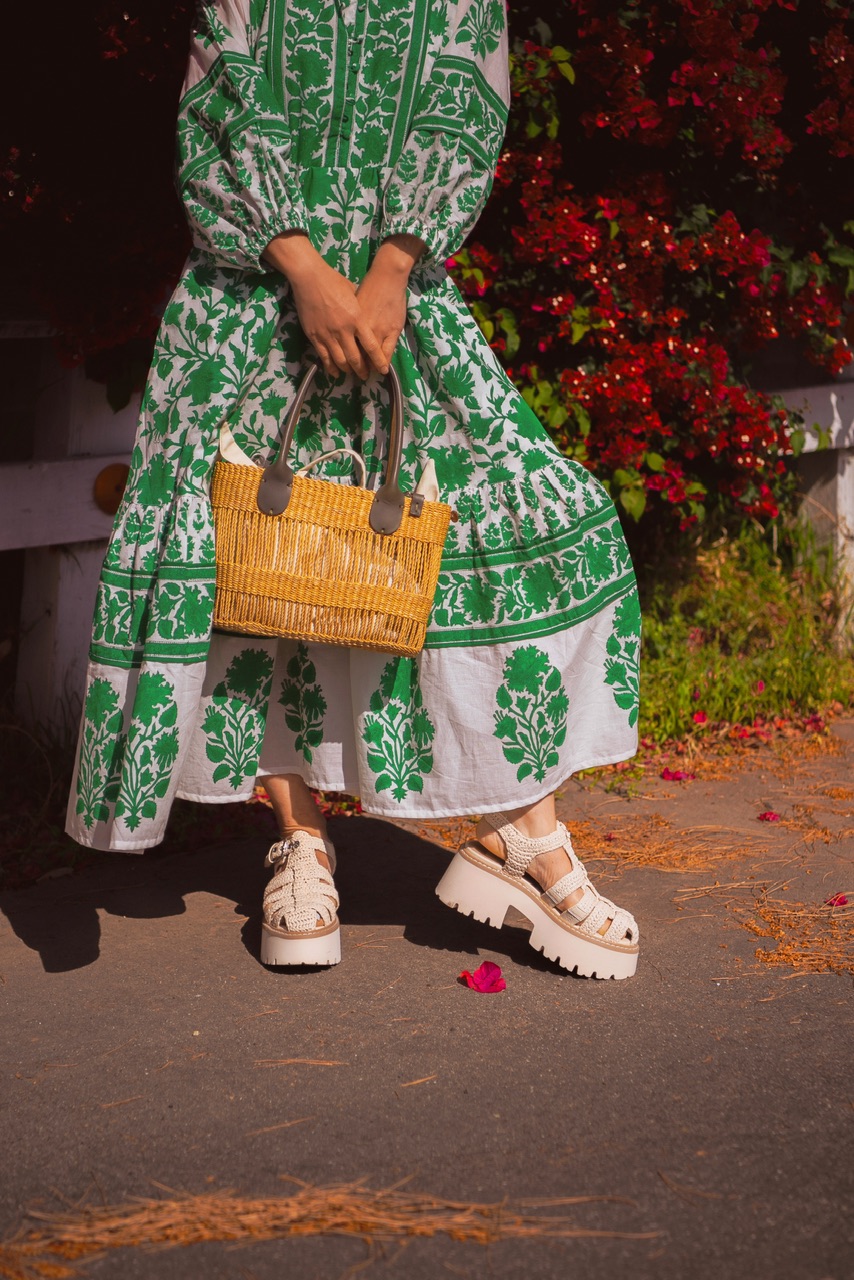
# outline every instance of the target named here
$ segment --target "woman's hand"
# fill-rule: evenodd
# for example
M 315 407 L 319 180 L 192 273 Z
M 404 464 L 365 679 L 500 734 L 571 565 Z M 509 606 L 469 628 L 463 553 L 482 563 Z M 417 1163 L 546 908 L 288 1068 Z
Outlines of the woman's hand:
M 351 371 L 362 379 L 367 377 L 371 365 L 383 373 L 387 372 L 388 361 L 357 293 L 355 285 L 326 263 L 303 232 L 289 232 L 277 237 L 267 246 L 264 257 L 286 276 L 291 286 L 299 321 L 307 337 L 317 352 L 329 376 Z
M 384 241 L 378 249 L 371 266 L 357 290 L 357 298 L 364 318 L 379 342 L 385 367 L 372 358 L 372 364 L 381 372 L 385 372 L 406 322 L 407 310 L 407 285 L 412 268 L 426 246 L 415 236 L 396 236 Z

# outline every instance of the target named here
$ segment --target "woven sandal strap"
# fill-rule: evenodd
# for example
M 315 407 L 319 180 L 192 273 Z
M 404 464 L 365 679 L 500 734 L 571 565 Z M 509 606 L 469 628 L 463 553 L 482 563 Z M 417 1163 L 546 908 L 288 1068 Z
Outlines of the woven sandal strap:
M 330 873 L 317 861 L 314 851 L 304 844 L 288 851 L 287 856 L 281 858 L 264 894 L 263 909 L 266 920 L 274 926 L 284 924 L 285 928 L 294 931 L 306 931 L 314 928 L 318 919 L 325 924 L 331 923 L 336 915 L 339 899 Z
M 331 873 L 335 873 L 337 865 L 337 860 L 334 846 L 327 840 L 300 829 L 271 846 L 265 860 L 265 865 L 271 866 L 291 852 L 299 845 L 308 847 L 313 853 L 320 852 L 325 853 L 329 861 Z
M 566 912 L 577 925 L 586 925 L 586 921 L 602 900 L 598 894 L 593 888 L 589 881 L 585 884 L 583 894 L 579 900 L 567 908 Z
M 576 863 L 572 871 L 568 873 L 546 891 L 546 895 L 556 906 L 579 888 L 588 883 L 586 870 L 580 863 Z
M 616 908 L 606 900 L 599 899 L 593 908 L 580 923 L 583 930 L 591 935 L 598 935 L 603 924 L 616 913 Z
M 629 911 L 623 908 L 617 908 L 611 925 L 604 935 L 606 941 L 622 941 L 628 935 L 633 943 L 638 941 L 639 930 L 636 921 Z
M 531 861 L 540 854 L 563 847 L 569 841 L 568 833 L 563 823 L 558 822 L 555 831 L 544 837 L 534 838 L 524 835 L 503 812 L 483 816 L 504 842 L 506 853 L 505 868 L 509 874 L 519 877 L 524 875 Z

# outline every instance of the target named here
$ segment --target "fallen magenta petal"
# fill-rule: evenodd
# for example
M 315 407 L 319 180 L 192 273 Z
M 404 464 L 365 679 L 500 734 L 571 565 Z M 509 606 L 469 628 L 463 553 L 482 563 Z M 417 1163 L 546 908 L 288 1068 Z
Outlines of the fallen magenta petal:
M 848 897 L 843 893 L 837 893 L 825 900 L 825 904 L 834 907 L 848 905 L 849 901 Z
M 482 993 L 493 993 L 502 991 L 507 987 L 500 966 L 490 961 L 485 961 L 472 973 L 464 970 L 459 976 L 459 981 L 472 989 Z
M 758 820 L 766 822 L 775 822 L 780 821 L 780 814 L 774 811 L 764 811 L 758 815 Z
M 666 766 L 661 772 L 660 776 L 663 780 L 670 781 L 680 781 L 695 780 L 695 774 L 681 770 L 673 770 Z

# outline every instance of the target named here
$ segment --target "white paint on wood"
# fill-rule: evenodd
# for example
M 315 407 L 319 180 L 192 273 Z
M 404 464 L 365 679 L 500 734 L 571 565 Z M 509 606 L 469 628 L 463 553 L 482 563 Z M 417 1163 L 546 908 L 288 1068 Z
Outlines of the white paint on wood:
M 104 385 L 88 380 L 82 367 L 70 371 L 61 366 L 50 343 L 45 340 L 38 377 L 32 390 L 35 404 L 32 463 L 0 466 L 0 549 L 27 548 L 16 693 L 17 712 L 31 725 L 41 725 L 65 737 L 74 737 L 83 688 L 97 581 L 113 519 L 95 506 L 93 482 L 102 468 L 114 462 L 129 462 L 139 413 L 139 395 L 117 415 L 109 405 Z M 25 336 L 17 330 L 4 336 Z
M 16 711 L 26 723 L 48 727 L 59 736 L 70 739 L 75 736 L 81 708 L 97 581 L 106 546 L 104 540 L 67 547 L 41 547 L 27 551 L 24 590 L 21 613 L 21 638 L 16 687 Z
M 112 463 L 129 463 L 130 454 L 71 458 L 60 461 L 43 461 L 0 467 L 0 550 L 51 546 L 108 538 L 114 518 L 102 512 L 94 501 L 93 490 L 95 478 L 104 467 Z
M 820 448 L 822 436 L 832 449 L 854 448 L 854 384 L 850 381 L 784 390 L 778 393 L 788 408 L 803 415 L 806 438 L 803 452 L 813 452 Z
M 139 412 L 140 398 L 137 394 L 125 408 L 116 413 L 109 405 L 104 385 L 87 379 L 82 368 L 67 370 L 61 366 L 50 348 L 45 348 L 40 385 L 37 391 L 36 426 L 34 442 L 34 457 L 40 459 L 57 459 L 81 455 L 108 455 L 130 450 L 133 444 Z

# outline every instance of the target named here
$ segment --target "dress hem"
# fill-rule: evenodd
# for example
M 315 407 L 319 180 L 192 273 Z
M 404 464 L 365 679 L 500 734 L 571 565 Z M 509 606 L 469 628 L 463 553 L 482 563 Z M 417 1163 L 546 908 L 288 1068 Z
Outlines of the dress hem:
M 361 797 L 362 813 L 368 816 L 390 819 L 399 819 L 428 821 L 500 812 L 504 807 L 519 808 L 535 804 L 559 789 L 575 774 L 587 769 L 620 763 L 637 755 L 637 746 L 619 756 L 610 755 L 606 758 L 598 757 L 573 767 L 557 781 L 551 781 L 534 794 L 522 797 L 514 796 L 512 805 L 507 796 L 502 800 L 490 800 L 484 803 L 471 802 L 462 807 L 427 813 L 421 810 L 398 808 L 392 811 L 369 808 Z
M 370 806 L 359 796 L 363 815 L 389 820 L 429 821 L 499 812 L 509 804 L 509 797 L 499 800 L 491 799 L 484 802 L 469 802 L 463 806 L 425 813 L 423 809 L 399 807 L 389 810 Z M 529 795 L 512 797 L 513 803 L 508 807 L 517 808 L 535 804 L 560 788 L 575 774 L 585 770 L 620 763 L 634 757 L 638 751 L 636 746 L 619 755 L 597 756 L 576 764 L 556 781 L 551 780 L 536 792 Z M 97 842 L 97 836 L 91 840 L 84 840 L 69 830 L 68 834 L 80 845 L 106 852 L 143 852 L 162 843 L 166 831 L 156 840 L 145 842 L 120 841 L 106 845 Z M 204 797 L 179 791 L 176 798 L 204 804 L 246 803 L 251 797 L 252 791 L 235 797 L 227 796 Z M 352 795 L 344 786 L 319 785 L 305 781 L 313 789 Z M 269 776 L 276 771 L 271 771 L 259 777 Z

